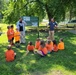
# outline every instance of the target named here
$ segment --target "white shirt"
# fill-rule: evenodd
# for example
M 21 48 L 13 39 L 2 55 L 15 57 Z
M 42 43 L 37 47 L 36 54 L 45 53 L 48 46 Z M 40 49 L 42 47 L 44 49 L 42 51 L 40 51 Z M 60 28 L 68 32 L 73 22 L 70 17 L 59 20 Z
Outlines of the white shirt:
M 26 22 L 22 21 L 22 23 L 19 22 L 21 21 L 18 21 L 16 26 L 18 29 L 19 31 L 19 25 L 23 26 L 23 32 L 25 32 L 25 25 L 27 25 Z

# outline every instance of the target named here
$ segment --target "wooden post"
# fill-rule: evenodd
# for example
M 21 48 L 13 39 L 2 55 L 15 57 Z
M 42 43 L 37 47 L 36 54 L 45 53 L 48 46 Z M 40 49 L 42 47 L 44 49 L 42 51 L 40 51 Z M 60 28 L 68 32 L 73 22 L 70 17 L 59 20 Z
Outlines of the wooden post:
M 38 35 L 38 39 L 39 37 L 39 16 L 38 19 L 38 29 L 37 27 Z

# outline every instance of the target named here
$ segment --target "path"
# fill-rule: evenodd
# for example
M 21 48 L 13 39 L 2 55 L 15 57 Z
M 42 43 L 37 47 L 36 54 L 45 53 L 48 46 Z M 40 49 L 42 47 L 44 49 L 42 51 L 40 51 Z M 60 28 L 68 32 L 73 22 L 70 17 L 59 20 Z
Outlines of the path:
M 76 34 L 76 30 L 70 30 L 68 31 L 74 34 Z

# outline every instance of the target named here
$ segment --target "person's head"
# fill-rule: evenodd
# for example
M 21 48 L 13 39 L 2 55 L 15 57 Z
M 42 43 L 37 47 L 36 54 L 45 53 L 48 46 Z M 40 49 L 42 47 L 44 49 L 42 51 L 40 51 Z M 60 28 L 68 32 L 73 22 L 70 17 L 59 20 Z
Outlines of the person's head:
M 11 45 L 8 45 L 7 48 L 9 50 L 11 50 L 12 46 L 11 48 Z
M 53 40 L 53 45 L 57 45 L 57 41 L 55 40 Z
M 12 24 L 11 26 L 12 30 L 14 27 Z
M 28 43 L 29 45 L 33 45 L 33 44 L 30 40 Z
M 41 40 L 40 45 L 43 45 L 45 43 L 44 40 Z
M 45 41 L 43 40 L 42 39 L 40 43 L 41 47 L 45 47 Z
M 54 22 L 54 18 L 51 18 L 51 22 Z
M 16 31 L 18 31 L 18 28 L 16 28 Z
M 52 41 L 47 41 L 48 44 L 52 43 L 50 42 Z
M 20 16 L 19 20 L 21 24 L 22 22 L 22 18 Z
M 10 29 L 12 27 L 8 26 L 7 25 L 7 29 Z
M 39 39 L 38 37 L 36 41 L 40 41 L 40 37 Z
M 60 38 L 59 42 L 63 42 L 63 38 Z

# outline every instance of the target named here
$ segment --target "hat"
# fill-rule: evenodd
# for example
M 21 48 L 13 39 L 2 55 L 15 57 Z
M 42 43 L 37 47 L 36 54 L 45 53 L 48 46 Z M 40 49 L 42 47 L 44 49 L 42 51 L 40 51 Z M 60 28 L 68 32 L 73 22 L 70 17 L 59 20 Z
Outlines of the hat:
M 11 45 L 8 45 L 7 48 L 9 51 L 11 49 Z

